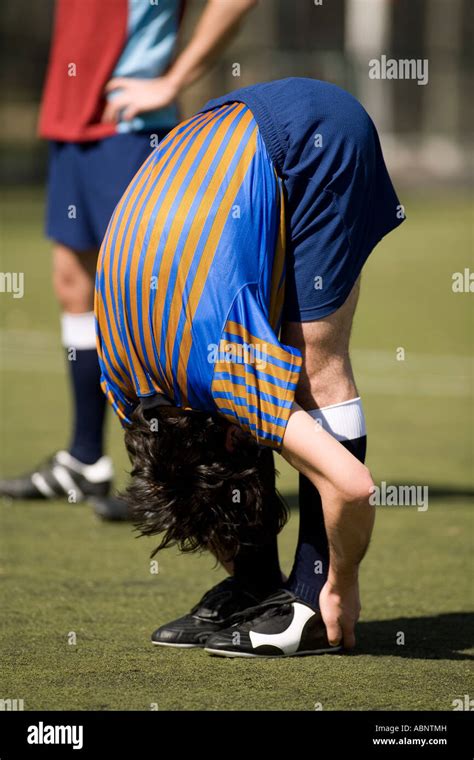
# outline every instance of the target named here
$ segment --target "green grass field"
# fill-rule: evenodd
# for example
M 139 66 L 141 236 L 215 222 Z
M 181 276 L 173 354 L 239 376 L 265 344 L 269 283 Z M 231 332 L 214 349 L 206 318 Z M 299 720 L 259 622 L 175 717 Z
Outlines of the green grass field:
M 468 197 L 457 195 L 405 197 L 408 221 L 382 243 L 366 267 L 353 339 L 353 357 L 369 426 L 369 464 L 376 482 L 429 485 L 429 508 L 424 513 L 413 507 L 379 507 L 372 545 L 361 572 L 363 611 L 358 630 L 358 647 L 352 655 L 258 661 L 213 659 L 202 652 L 152 648 L 148 636 L 157 625 L 185 612 L 205 590 L 224 576 L 208 556 L 180 556 L 172 549 L 159 556 L 159 574 L 150 573 L 150 541 L 134 538 L 128 525 L 101 524 L 85 505 L 0 503 L 2 669 L 0 673 L 0 698 L 24 699 L 25 709 L 228 710 L 400 710 L 450 710 L 454 699 L 473 693 L 472 517 L 470 511 L 472 452 L 472 365 L 469 360 L 472 320 L 469 309 L 472 294 L 451 292 L 452 273 L 470 266 L 468 250 L 472 237 Z M 40 191 L 10 191 L 3 199 L 3 270 L 25 273 L 25 293 L 22 299 L 0 292 L 2 365 L 1 408 L 1 474 L 16 474 L 66 443 L 69 415 L 64 363 L 58 343 L 57 310 L 50 285 L 48 244 L 42 239 L 42 200 Z M 118 422 L 109 418 L 108 441 L 123 486 L 127 466 Z M 290 570 L 298 519 L 296 509 L 280 538 L 283 569 Z M 293 507 L 297 504 L 295 474 L 279 459 L 280 487 Z M 406 352 L 403 362 L 396 359 L 400 347 Z

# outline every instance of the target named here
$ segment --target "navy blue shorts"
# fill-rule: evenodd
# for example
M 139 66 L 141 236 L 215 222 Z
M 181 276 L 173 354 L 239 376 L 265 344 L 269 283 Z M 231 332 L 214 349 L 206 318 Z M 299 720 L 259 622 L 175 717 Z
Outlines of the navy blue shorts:
M 386 168 L 377 132 L 372 122 L 361 106 L 348 95 L 345 105 L 350 112 L 351 124 L 347 124 L 346 113 L 332 113 L 313 127 L 312 135 L 321 134 L 325 145 L 330 147 L 323 159 L 312 158 L 311 168 L 315 168 L 314 178 L 308 179 L 299 175 L 289 177 L 286 184 L 290 199 L 289 210 L 292 215 L 292 229 L 287 251 L 287 276 L 283 319 L 289 321 L 306 322 L 325 318 L 340 308 L 347 299 L 357 280 L 369 255 L 384 236 L 403 222 L 405 215 Z M 305 147 L 309 141 L 306 135 L 301 142 Z
M 284 184 L 287 250 L 287 275 L 283 318 L 288 321 L 306 322 L 324 318 L 342 306 L 354 285 L 369 254 L 381 239 L 404 220 L 404 212 L 396 195 L 386 168 L 376 128 L 361 104 L 349 93 L 330 83 L 304 78 L 291 78 L 249 86 L 206 103 L 205 111 L 228 102 L 242 101 L 252 110 L 275 167 Z
M 150 133 L 130 133 L 117 135 L 97 141 L 80 143 L 50 142 L 46 220 L 46 233 L 48 237 L 79 252 L 99 248 L 114 209 L 131 180 L 154 147 L 150 145 Z M 167 133 L 155 131 L 160 140 Z

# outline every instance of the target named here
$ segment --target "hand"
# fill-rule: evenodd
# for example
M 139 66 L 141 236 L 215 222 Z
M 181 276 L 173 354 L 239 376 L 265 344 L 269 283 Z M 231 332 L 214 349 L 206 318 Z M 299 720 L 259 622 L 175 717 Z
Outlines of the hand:
M 319 603 L 322 617 L 325 624 L 330 645 L 335 646 L 342 644 L 349 649 L 355 647 L 355 638 L 354 629 L 360 613 L 360 603 L 358 581 L 357 576 L 341 581 L 328 580 L 320 593 Z
M 110 93 L 115 90 L 120 90 L 117 94 L 107 102 L 102 118 L 102 122 L 114 123 L 120 120 L 129 121 L 140 113 L 162 108 L 172 103 L 178 94 L 178 88 L 166 75 L 153 79 L 145 79 L 121 77 L 115 78 L 109 81 L 105 88 L 106 93 Z

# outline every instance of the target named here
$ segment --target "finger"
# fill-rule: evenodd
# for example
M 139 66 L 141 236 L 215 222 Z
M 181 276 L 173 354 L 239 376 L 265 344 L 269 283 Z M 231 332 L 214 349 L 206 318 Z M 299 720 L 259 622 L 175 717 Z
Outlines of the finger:
M 128 103 L 126 98 L 122 97 L 116 97 L 108 102 L 106 109 L 107 113 L 107 117 L 110 122 L 115 122 L 119 121 L 122 117 L 122 112 L 128 107 Z
M 348 626 L 344 626 L 343 631 L 343 638 L 344 648 L 351 649 L 355 647 L 356 641 L 355 637 L 354 628 Z
M 107 103 L 104 109 L 101 120 L 104 123 L 110 123 L 114 121 L 113 116 L 113 110 L 112 105 L 111 103 Z
M 130 82 L 128 78 L 120 77 L 111 79 L 105 86 L 105 91 L 108 92 L 120 88 L 125 88 L 129 86 Z
M 116 103 L 109 103 L 104 111 L 104 115 L 103 120 L 109 123 L 114 123 L 118 121 L 119 113 L 121 108 L 118 108 Z
M 121 119 L 126 121 L 130 121 L 131 120 L 139 113 L 139 109 L 135 106 L 129 105 L 121 114 Z
M 329 621 L 326 625 L 327 635 L 330 646 L 339 646 L 341 642 L 342 638 L 342 630 L 337 620 L 330 623 Z

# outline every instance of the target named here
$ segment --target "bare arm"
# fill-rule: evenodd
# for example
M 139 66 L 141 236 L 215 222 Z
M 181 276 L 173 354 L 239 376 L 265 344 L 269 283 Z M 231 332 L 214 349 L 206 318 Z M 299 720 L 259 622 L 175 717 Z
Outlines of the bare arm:
M 203 75 L 236 31 L 241 20 L 248 11 L 257 4 L 257 0 L 208 0 L 207 4 L 189 43 L 178 58 L 168 73 L 169 79 L 174 82 L 178 92 L 185 88 Z
M 256 4 L 257 0 L 208 0 L 190 41 L 166 74 L 155 79 L 117 78 L 110 80 L 106 87 L 106 92 L 119 89 L 121 91 L 106 106 L 102 121 L 116 121 L 119 117 L 124 120 L 130 120 L 140 113 L 165 107 L 174 101 L 183 90 L 203 75 L 236 31 L 243 16 Z
M 314 484 L 321 496 L 326 530 L 329 544 L 330 562 L 328 581 L 321 594 L 320 602 L 322 615 L 328 631 L 329 642 L 336 645 L 343 639 L 346 646 L 354 646 L 354 626 L 360 610 L 358 590 L 358 568 L 368 546 L 374 523 L 374 507 L 368 502 L 373 483 L 368 469 L 299 407 L 295 404 L 286 429 L 281 452 L 285 459 Z

